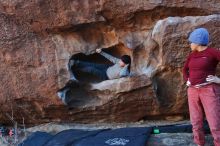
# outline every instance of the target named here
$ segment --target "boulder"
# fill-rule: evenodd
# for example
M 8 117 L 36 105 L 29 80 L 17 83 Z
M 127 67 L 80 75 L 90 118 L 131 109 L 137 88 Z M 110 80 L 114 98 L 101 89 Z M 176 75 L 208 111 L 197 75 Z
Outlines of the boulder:
M 190 32 L 195 28 L 200 26 L 205 27 L 209 30 L 211 37 L 210 47 L 218 47 L 219 41 L 220 2 L 188 0 L 170 1 L 154 0 L 119 0 L 115 1 L 109 0 L 100 0 L 96 1 L 84 0 L 77 0 L 73 1 L 69 0 L 48 0 L 50 1 L 38 0 L 28 1 L 22 0 L 0 1 L 0 75 L 1 79 L 0 94 L 0 120 L 4 123 L 10 123 L 9 116 L 20 123 L 24 120 L 26 124 L 36 124 L 55 121 L 68 122 L 90 123 L 105 122 L 135 122 L 144 119 L 164 118 L 167 116 L 185 116 L 188 111 L 187 105 L 186 88 L 185 83 L 182 78 L 182 68 L 185 58 L 190 51 L 187 39 Z M 131 55 L 132 59 L 132 63 L 131 70 L 134 76 L 125 78 L 93 83 L 89 82 L 85 82 L 78 88 L 72 90 L 70 100 L 74 101 L 67 107 L 57 98 L 56 91 L 64 86 L 69 78 L 67 67 L 68 62 L 71 57 L 79 53 L 84 54 L 85 59 L 91 61 L 98 63 L 110 63 L 94 51 L 98 48 L 104 48 L 105 51 L 117 57 L 126 54 Z M 82 75 L 83 81 L 89 81 L 88 75 Z

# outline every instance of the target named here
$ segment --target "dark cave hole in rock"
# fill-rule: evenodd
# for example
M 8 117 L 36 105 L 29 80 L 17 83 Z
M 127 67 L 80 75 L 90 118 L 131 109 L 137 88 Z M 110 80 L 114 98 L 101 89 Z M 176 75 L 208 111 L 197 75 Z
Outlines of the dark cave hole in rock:
M 91 55 L 86 55 L 82 53 L 78 53 L 71 56 L 70 60 L 76 60 L 88 62 L 90 63 L 103 64 L 110 66 L 114 64 L 107 59 L 98 53 L 90 54 Z M 97 83 L 102 81 L 104 81 L 99 78 L 93 75 L 80 71 L 80 70 L 73 67 L 71 69 L 75 75 L 75 76 L 80 82 L 93 83 Z M 101 49 L 105 52 L 115 57 L 119 58 L 123 55 L 131 55 L 131 53 L 130 49 L 126 48 L 123 44 L 119 44 L 119 45 L 111 47 L 112 48 L 105 49 Z
M 90 83 L 98 83 L 102 81 L 101 79 L 90 74 L 82 72 L 81 70 L 76 67 L 73 66 L 71 69 L 79 82 L 78 86 L 70 87 L 70 89 L 66 94 L 65 102 L 66 102 L 69 108 L 80 107 L 88 107 L 96 105 L 100 103 L 101 101 L 99 97 L 92 91 L 90 91 Z M 78 60 L 87 62 L 91 63 L 104 64 L 110 66 L 114 64 L 98 53 L 90 54 L 91 55 L 86 55 L 82 53 L 78 53 L 71 56 L 70 60 Z M 131 50 L 127 48 L 122 44 L 118 44 L 118 45 L 105 49 L 101 49 L 105 52 L 115 57 L 119 58 L 123 55 L 130 55 L 131 57 Z
M 85 61 L 86 62 L 100 64 L 106 64 L 110 66 L 110 65 L 114 65 L 112 63 L 99 54 L 97 53 L 89 55 L 86 55 L 82 53 L 80 53 L 73 55 L 70 59 L 70 60 L 74 59 L 73 60 Z M 73 67 L 71 68 L 77 79 L 81 82 L 92 82 L 92 83 L 96 82 L 100 82 L 103 81 L 99 78 L 88 73 L 83 72 Z

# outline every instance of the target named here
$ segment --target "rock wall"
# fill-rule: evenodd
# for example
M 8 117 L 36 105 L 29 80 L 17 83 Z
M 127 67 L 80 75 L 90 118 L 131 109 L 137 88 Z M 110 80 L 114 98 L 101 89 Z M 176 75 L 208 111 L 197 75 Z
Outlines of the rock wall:
M 24 119 L 26 124 L 36 124 L 55 121 L 89 123 L 100 122 L 135 122 L 144 118 L 151 119 L 155 117 L 163 118 L 167 116 L 180 115 L 186 115 L 188 110 L 187 108 L 186 87 L 182 77 L 181 71 L 185 58 L 190 51 L 187 39 L 190 32 L 195 28 L 200 26 L 205 27 L 209 30 L 211 37 L 210 47 L 219 47 L 220 25 L 220 2 L 216 0 L 210 1 L 203 0 L 199 1 L 195 0 L 102 0 L 34 0 L 30 1 L 20 0 L 0 0 L 0 84 L 1 82 L 0 91 L 0 121 L 7 123 L 9 122 L 7 115 L 13 115 L 14 119 L 20 122 Z M 71 56 L 75 54 L 82 53 L 90 56 L 91 61 L 100 62 L 106 62 L 95 53 L 95 48 L 104 48 L 112 54 L 118 57 L 123 54 L 128 54 L 132 56 L 132 67 L 133 77 L 106 81 L 77 89 L 73 92 L 81 93 L 73 98 L 73 102 L 71 107 L 64 106 L 57 98 L 56 91 L 64 85 L 69 77 L 66 66 Z M 84 76 L 85 80 L 88 78 Z

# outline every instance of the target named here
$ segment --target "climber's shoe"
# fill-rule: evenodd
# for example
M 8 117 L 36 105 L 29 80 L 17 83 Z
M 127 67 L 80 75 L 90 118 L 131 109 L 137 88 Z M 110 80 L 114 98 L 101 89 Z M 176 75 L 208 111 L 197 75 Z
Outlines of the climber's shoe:
M 69 66 L 71 67 L 75 65 L 76 64 L 76 60 L 73 59 L 69 61 Z
M 70 89 L 65 89 L 61 91 L 59 91 L 57 92 L 57 96 L 58 96 L 61 101 L 62 99 L 62 102 L 66 105 L 67 105 L 66 100 L 66 95 L 69 90 Z
M 73 88 L 79 88 L 80 85 L 78 81 L 74 80 L 69 80 L 64 87 L 58 90 L 57 92 L 57 96 L 58 96 L 61 101 L 62 99 L 62 101 L 66 106 L 67 102 L 66 101 L 67 97 L 67 93 Z

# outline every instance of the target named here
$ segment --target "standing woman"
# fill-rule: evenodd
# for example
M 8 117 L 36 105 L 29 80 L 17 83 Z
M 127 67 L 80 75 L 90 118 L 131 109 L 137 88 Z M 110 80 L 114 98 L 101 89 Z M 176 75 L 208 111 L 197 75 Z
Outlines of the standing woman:
M 190 120 L 193 127 L 194 142 L 200 146 L 204 146 L 205 142 L 205 137 L 203 129 L 203 123 L 204 119 L 203 110 L 207 120 L 213 137 L 215 146 L 220 146 L 220 78 L 215 76 L 216 70 L 217 65 L 220 60 L 220 51 L 216 49 L 208 47 L 209 39 L 209 35 L 208 31 L 204 28 L 198 28 L 193 31 L 189 36 L 190 46 L 192 51 L 189 55 L 185 63 L 183 70 L 184 79 L 187 81 L 188 91 L 188 100 L 190 116 Z

